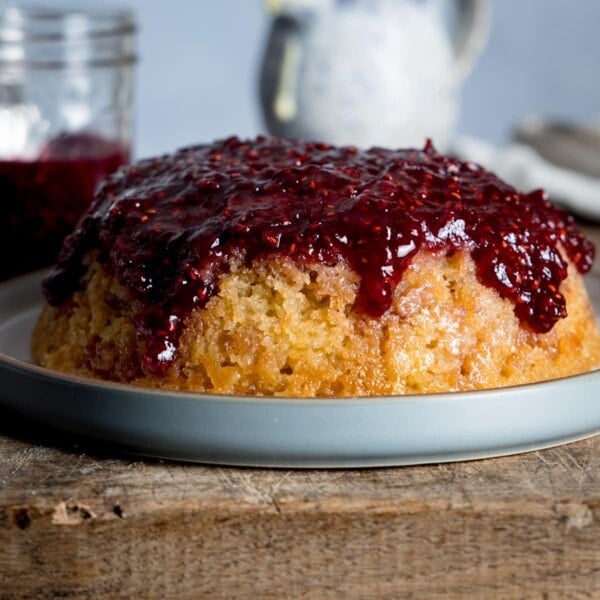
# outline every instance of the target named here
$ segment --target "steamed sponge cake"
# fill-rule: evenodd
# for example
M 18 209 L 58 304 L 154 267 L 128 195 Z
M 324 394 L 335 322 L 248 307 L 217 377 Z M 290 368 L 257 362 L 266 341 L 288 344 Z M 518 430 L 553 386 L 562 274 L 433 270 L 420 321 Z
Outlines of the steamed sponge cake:
M 47 300 L 31 342 L 37 363 L 61 371 L 149 387 L 234 394 L 284 395 L 298 397 L 429 393 L 507 386 L 580 373 L 600 366 L 600 336 L 581 275 L 592 265 L 593 249 L 566 214 L 552 206 L 541 193 L 521 194 L 480 167 L 437 154 L 429 145 L 423 151 L 344 148 L 263 138 L 244 143 L 234 138 L 144 162 L 119 172 L 104 185 L 78 231 L 66 243 L 57 266 L 45 284 Z

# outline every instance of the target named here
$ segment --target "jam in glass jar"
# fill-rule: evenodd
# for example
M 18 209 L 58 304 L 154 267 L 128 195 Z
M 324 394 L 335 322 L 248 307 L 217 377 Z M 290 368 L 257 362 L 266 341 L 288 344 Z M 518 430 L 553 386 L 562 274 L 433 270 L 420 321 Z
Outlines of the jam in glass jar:
M 115 8 L 107 9 L 104 3 L 81 9 L 72 10 L 9 2 L 0 12 L 0 280 L 47 266 L 55 260 L 65 236 L 70 233 L 89 204 L 101 179 L 129 161 L 131 148 L 132 109 L 135 27 L 132 12 Z

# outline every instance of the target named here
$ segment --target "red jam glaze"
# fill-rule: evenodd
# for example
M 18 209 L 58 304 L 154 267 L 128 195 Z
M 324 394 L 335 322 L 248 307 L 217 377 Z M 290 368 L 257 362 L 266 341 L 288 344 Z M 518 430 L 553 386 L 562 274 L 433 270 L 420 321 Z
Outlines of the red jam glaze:
M 233 137 L 210 145 L 196 146 L 119 171 L 105 183 L 78 231 L 66 241 L 56 269 L 44 282 L 47 299 L 57 306 L 73 293 L 84 270 L 80 259 L 91 249 L 99 249 L 102 259 L 125 286 L 131 288 L 147 308 L 139 316 L 139 331 L 149 346 L 144 371 L 159 374 L 167 370 L 174 358 L 182 319 L 194 307 L 202 307 L 217 291 L 217 280 L 233 255 L 243 256 L 248 263 L 261 258 L 281 255 L 303 264 L 346 262 L 361 277 L 356 309 L 375 319 L 390 307 L 394 290 L 415 254 L 422 248 L 446 254 L 465 248 L 475 260 L 479 280 L 513 302 L 518 318 L 535 332 L 545 332 L 566 315 L 565 299 L 558 288 L 567 275 L 567 266 L 556 247 L 560 244 L 581 273 L 590 270 L 595 250 L 575 227 L 571 216 L 550 204 L 541 190 L 524 195 L 475 164 L 438 154 L 429 142 L 423 150 L 367 150 L 261 137 L 245 143 Z
M 90 207 L 98 182 L 128 161 L 128 152 L 116 143 L 103 139 L 95 134 L 62 134 L 50 141 L 35 160 L 0 160 L 0 276 L 0 280 L 47 266 L 55 262 L 65 237 L 72 232 L 82 214 Z

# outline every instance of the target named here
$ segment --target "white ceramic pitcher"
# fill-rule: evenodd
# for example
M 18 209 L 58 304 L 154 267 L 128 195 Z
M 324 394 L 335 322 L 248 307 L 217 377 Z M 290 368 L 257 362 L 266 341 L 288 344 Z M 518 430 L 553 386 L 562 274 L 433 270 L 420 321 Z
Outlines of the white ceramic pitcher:
M 270 0 L 269 5 L 273 18 L 262 64 L 260 84 L 262 110 L 269 130 L 278 136 L 320 140 L 338 144 L 352 144 L 362 147 L 377 145 L 392 147 L 421 146 L 426 138 L 431 138 L 439 149 L 446 149 L 454 132 L 459 109 L 461 85 L 485 43 L 489 20 L 488 0 Z

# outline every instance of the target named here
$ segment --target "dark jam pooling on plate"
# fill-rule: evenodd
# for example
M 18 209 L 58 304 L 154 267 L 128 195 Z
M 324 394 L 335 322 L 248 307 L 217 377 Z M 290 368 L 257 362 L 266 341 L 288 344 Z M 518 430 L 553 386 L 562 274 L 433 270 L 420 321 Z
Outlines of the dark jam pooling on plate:
M 541 190 L 523 195 L 479 166 L 438 154 L 429 143 L 423 150 L 357 149 L 260 137 L 247 143 L 235 138 L 179 151 L 174 155 L 146 161 L 120 171 L 104 184 L 81 227 L 64 245 L 57 268 L 44 284 L 47 298 L 55 306 L 67 300 L 77 287 L 84 270 L 81 258 L 91 250 L 99 250 L 99 259 L 141 299 L 146 309 L 139 316 L 139 331 L 148 343 L 145 371 L 156 373 L 166 371 L 174 357 L 182 320 L 193 307 L 202 307 L 217 291 L 217 281 L 232 256 L 242 256 L 248 262 L 271 256 L 286 256 L 301 264 L 346 262 L 361 278 L 355 309 L 375 319 L 389 309 L 395 288 L 412 259 L 422 248 L 447 255 L 464 248 L 475 260 L 479 280 L 513 302 L 519 319 L 537 333 L 549 331 L 558 319 L 566 316 L 565 300 L 558 288 L 567 275 L 567 266 L 556 247 L 560 244 L 581 273 L 590 270 L 595 249 L 575 228 L 571 217 L 548 202 Z
M 128 152 L 119 145 L 90 134 L 64 135 L 55 138 L 47 144 L 38 157 L 32 160 L 0 160 L 0 272 L 0 280 L 49 265 L 55 262 L 64 239 L 74 228 L 81 215 L 89 208 L 97 185 L 102 178 L 113 172 L 128 160 Z

